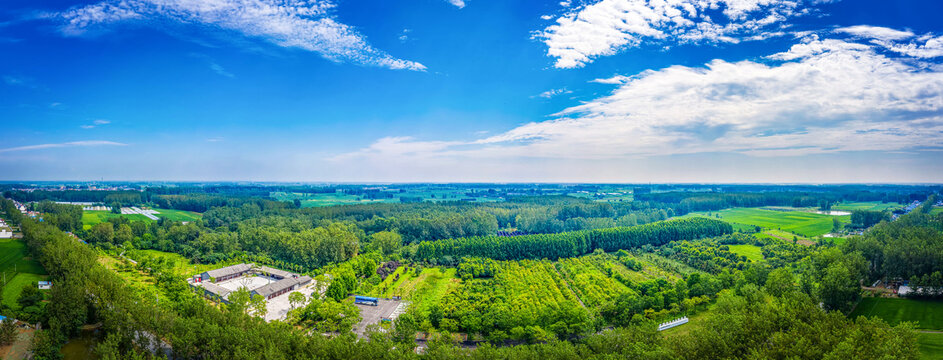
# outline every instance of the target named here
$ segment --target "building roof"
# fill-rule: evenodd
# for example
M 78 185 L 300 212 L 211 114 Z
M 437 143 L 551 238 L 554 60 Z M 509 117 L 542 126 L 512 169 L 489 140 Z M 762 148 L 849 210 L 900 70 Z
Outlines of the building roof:
M 286 271 L 265 266 L 261 266 L 257 269 L 261 272 L 273 275 L 279 277 L 284 278 L 288 278 L 293 277 L 298 275 L 287 271 Z
M 213 278 L 217 278 L 249 271 L 253 267 L 249 264 L 244 263 L 207 271 L 204 273 Z
M 272 294 L 299 284 L 304 284 L 310 282 L 311 278 L 307 276 L 296 277 L 290 277 L 261 287 L 254 290 L 253 292 L 262 296 L 267 297 Z
M 228 289 L 218 285 L 208 282 L 204 282 L 200 284 L 204 289 L 222 298 L 224 298 L 229 295 L 232 291 Z

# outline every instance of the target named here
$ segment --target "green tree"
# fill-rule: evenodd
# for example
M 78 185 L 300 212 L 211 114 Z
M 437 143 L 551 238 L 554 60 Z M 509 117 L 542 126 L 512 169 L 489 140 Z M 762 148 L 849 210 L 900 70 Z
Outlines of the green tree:
M 296 291 L 297 292 L 292 292 L 288 295 L 288 299 L 291 305 L 293 311 L 298 305 L 304 305 L 306 299 L 305 295 L 301 293 Z
M 127 224 L 120 224 L 114 232 L 114 243 L 119 244 L 123 244 L 126 242 L 130 242 L 134 237 L 131 227 Z
M 112 224 L 108 222 L 105 222 L 93 225 L 89 231 L 89 241 L 93 243 L 112 243 L 114 239 L 114 228 Z
M 838 262 L 832 264 L 826 269 L 825 276 L 821 281 L 819 285 L 819 296 L 825 308 L 829 310 L 836 310 L 844 312 L 850 311 L 854 304 L 860 297 L 861 292 L 858 280 L 843 263 Z
M 16 340 L 17 332 L 16 326 L 13 319 L 8 317 L 8 318 L 0 322 L 0 346 L 4 346 L 12 344 Z
M 229 311 L 236 313 L 246 313 L 248 310 L 250 305 L 251 297 L 249 290 L 244 287 L 240 287 L 240 288 L 230 294 L 228 298 L 229 304 L 226 306 Z
M 378 249 L 385 255 L 389 255 L 393 253 L 402 246 L 402 236 L 396 232 L 388 231 L 382 231 L 371 235 L 371 245 L 374 249 Z
M 264 317 L 267 313 L 267 302 L 265 297 L 257 294 L 256 294 L 251 297 L 249 304 L 252 314 L 259 317 Z
M 770 272 L 765 285 L 765 288 L 768 293 L 776 297 L 781 297 L 785 294 L 791 292 L 795 289 L 795 279 L 792 273 L 787 268 L 779 268 Z

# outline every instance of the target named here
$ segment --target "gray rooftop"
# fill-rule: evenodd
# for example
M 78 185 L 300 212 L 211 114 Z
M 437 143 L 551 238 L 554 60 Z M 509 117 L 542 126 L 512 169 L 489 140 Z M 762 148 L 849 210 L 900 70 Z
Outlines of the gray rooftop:
M 259 272 L 270 274 L 279 277 L 284 278 L 288 278 L 293 277 L 298 275 L 287 271 L 286 271 L 265 266 L 261 266 L 257 268 Z
M 212 293 L 222 298 L 226 298 L 232 291 L 228 289 L 209 282 L 200 283 L 203 288 Z
M 252 265 L 243 263 L 222 268 L 218 269 L 210 270 L 204 273 L 213 278 L 217 278 L 244 272 L 251 270 Z
M 311 278 L 307 276 L 302 276 L 297 278 L 293 277 L 286 278 L 278 281 L 261 287 L 254 290 L 253 292 L 262 296 L 267 297 L 274 293 L 299 284 L 304 284 L 311 281 Z

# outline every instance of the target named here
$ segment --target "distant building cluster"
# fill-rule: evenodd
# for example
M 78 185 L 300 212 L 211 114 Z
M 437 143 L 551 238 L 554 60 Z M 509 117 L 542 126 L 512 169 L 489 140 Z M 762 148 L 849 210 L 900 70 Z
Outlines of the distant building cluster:
M 7 238 L 12 238 L 13 236 L 12 228 L 8 225 L 7 225 L 3 219 L 0 219 L 0 238 L 9 239 Z

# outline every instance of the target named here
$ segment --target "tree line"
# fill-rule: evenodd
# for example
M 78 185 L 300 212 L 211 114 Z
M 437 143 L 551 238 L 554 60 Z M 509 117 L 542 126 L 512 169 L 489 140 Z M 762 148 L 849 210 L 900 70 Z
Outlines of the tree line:
M 462 238 L 423 242 L 419 244 L 416 250 L 416 258 L 427 261 L 442 258 L 446 256 L 456 258 L 466 256 L 485 257 L 500 260 L 543 259 L 557 259 L 563 257 L 573 257 L 586 254 L 598 248 L 608 252 L 648 245 L 660 245 L 676 240 L 718 236 L 732 232 L 732 226 L 725 222 L 704 218 L 684 218 L 631 227 L 624 227 L 549 234 L 527 235 L 511 237 L 501 237 L 497 236 Z

